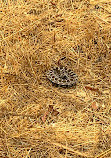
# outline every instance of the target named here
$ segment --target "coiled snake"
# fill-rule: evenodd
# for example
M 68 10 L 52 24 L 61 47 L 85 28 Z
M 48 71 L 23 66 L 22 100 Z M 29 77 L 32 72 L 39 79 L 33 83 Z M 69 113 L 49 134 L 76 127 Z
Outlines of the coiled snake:
M 47 72 L 47 77 L 51 82 L 57 86 L 68 87 L 72 87 L 70 86 L 76 85 L 78 78 L 76 74 L 71 70 L 66 68 L 67 67 L 60 66 L 59 67 L 55 67 L 51 69 Z

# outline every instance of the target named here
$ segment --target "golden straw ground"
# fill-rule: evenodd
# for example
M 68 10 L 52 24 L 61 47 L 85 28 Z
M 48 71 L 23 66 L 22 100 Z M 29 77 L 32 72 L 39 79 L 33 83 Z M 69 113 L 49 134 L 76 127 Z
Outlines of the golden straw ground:
M 10 157 L 39 158 L 70 158 L 89 157 L 98 158 L 107 158 L 111 157 L 111 80 L 111 32 L 110 27 L 111 23 L 110 14 L 111 10 L 110 8 L 111 2 L 102 0 L 100 1 L 94 1 L 62 0 L 56 1 L 40 0 L 33 0 L 7 1 L 1 0 L 0 25 L 0 107 L 0 157 L 6 158 Z M 47 79 L 46 72 L 57 65 L 58 60 L 65 56 L 66 58 L 60 62 L 64 66 L 66 66 L 78 75 L 78 82 L 76 87 L 65 88 L 53 86 Z

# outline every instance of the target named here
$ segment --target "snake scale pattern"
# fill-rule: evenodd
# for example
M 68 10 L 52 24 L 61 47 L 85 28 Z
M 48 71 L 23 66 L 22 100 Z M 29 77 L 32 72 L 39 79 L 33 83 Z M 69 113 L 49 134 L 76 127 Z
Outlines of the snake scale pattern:
M 76 85 L 78 78 L 76 74 L 71 70 L 66 68 L 66 67 L 61 66 L 59 67 L 55 67 L 50 69 L 47 73 L 47 77 L 51 82 L 57 86 L 64 87 L 72 87 L 70 86 Z

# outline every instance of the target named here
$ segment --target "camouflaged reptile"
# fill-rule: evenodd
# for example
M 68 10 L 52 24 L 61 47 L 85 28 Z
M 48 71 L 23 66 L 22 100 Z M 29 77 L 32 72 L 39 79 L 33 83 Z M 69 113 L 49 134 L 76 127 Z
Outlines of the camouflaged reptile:
M 76 74 L 71 70 L 66 68 L 67 67 L 59 66 L 57 67 L 51 68 L 47 73 L 47 77 L 51 82 L 57 86 L 66 87 L 72 87 L 70 86 L 76 85 L 78 78 Z

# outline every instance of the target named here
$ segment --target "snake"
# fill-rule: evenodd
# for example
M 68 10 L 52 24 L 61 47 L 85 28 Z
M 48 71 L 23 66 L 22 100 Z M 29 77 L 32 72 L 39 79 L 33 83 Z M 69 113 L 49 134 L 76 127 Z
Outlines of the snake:
M 48 79 L 55 85 L 57 86 L 64 87 L 72 87 L 74 84 L 75 86 L 78 80 L 78 77 L 76 73 L 75 73 L 70 69 L 65 68 L 67 67 L 61 66 L 56 66 L 58 67 L 54 67 L 49 70 L 48 71 L 46 74 Z

